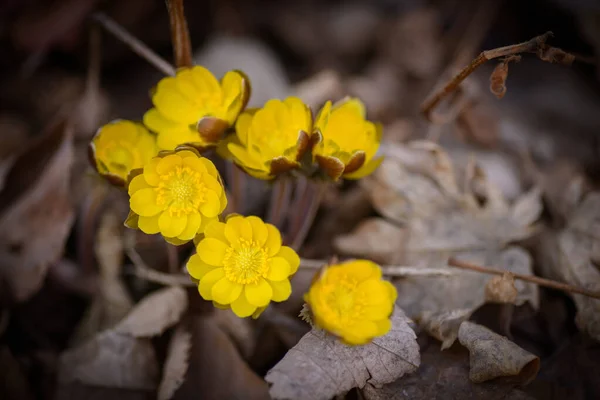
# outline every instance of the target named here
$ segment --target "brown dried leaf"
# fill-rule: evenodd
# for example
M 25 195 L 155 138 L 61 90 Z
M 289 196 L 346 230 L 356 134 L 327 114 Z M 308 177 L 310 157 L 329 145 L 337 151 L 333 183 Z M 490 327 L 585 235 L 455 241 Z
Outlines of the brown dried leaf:
M 158 391 L 158 400 L 168 400 L 172 398 L 176 390 L 180 387 L 184 380 L 185 375 L 188 369 L 189 358 L 192 345 L 191 340 L 192 338 L 191 333 L 186 330 L 186 328 L 181 325 L 176 329 L 170 342 L 163 370 L 163 374 Z
M 514 381 L 524 384 L 531 382 L 536 376 L 540 367 L 540 361 L 538 357 L 524 350 L 506 338 L 497 334 L 485 327 L 471 322 L 466 321 L 461 324 L 458 335 L 460 343 L 470 351 L 470 371 L 469 376 L 470 380 L 476 383 L 482 382 L 500 377 L 510 377 Z
M 475 384 L 468 379 L 469 373 L 469 358 L 467 350 L 460 346 L 456 346 L 444 351 L 440 351 L 438 345 L 431 340 L 418 340 L 426 343 L 421 348 L 421 366 L 415 373 L 406 375 L 392 383 L 379 388 L 367 385 L 362 394 L 366 400 L 429 400 L 433 399 L 454 400 L 530 400 L 534 399 L 521 391 L 514 389 L 515 383 L 500 382 L 494 381 Z
M 17 158 L 8 173 L 0 200 L 0 273 L 8 282 L 13 295 L 19 301 L 25 300 L 38 290 L 44 279 L 49 265 L 60 257 L 74 218 L 73 209 L 70 200 L 69 186 L 70 172 L 73 159 L 73 150 L 71 129 L 63 122 L 55 126 L 47 134 L 32 142 L 28 149 Z
M 250 400 L 269 399 L 267 383 L 253 371 L 249 367 L 240 355 L 228 336 L 217 326 L 211 318 L 201 317 L 194 317 L 190 322 L 190 330 L 192 334 L 192 350 L 189 361 L 189 367 L 184 382 L 175 393 L 174 400 L 185 400 L 200 397 L 208 399 L 246 399 Z
M 84 384 L 126 389 L 144 389 L 155 390 L 158 379 L 158 366 L 152 345 L 149 339 L 136 338 L 114 331 L 104 331 L 86 343 L 66 351 L 61 355 L 59 365 L 59 380 L 64 384 L 76 381 Z
M 352 234 L 338 237 L 335 241 L 335 246 L 338 251 L 348 255 L 365 257 L 373 260 L 395 264 L 400 263 L 402 259 L 402 255 L 401 247 L 406 240 L 407 234 L 406 230 L 400 228 L 396 225 L 380 218 L 369 218 L 364 220 L 357 226 Z M 380 240 L 385 237 L 387 240 Z
M 468 320 L 473 313 L 473 309 L 458 309 L 456 310 L 439 312 L 435 313 L 430 311 L 426 311 L 422 313 L 418 321 L 419 325 L 424 328 L 427 333 L 438 340 L 442 342 L 441 351 L 451 347 L 457 339 L 460 326 L 463 322 Z
M 551 233 L 543 237 L 540 255 L 546 262 L 541 263 L 543 275 L 592 290 L 600 291 L 600 271 L 598 267 L 600 256 L 600 207 L 600 192 L 592 192 L 585 197 L 579 206 L 570 216 L 567 227 L 558 233 Z M 587 296 L 572 294 L 578 310 L 576 321 L 579 327 L 595 339 L 600 341 L 600 301 Z
M 187 308 L 188 304 L 187 296 L 185 290 L 180 287 L 174 286 L 161 289 L 147 296 L 141 300 L 123 321 L 114 329 L 118 332 L 127 334 L 137 337 L 149 337 L 162 334 L 166 329 L 178 322 Z
M 338 339 L 322 330 L 314 329 L 305 335 L 295 347 L 291 349 L 281 361 L 267 373 L 265 379 L 272 385 L 269 392 L 273 399 L 329 399 L 337 395 L 344 394 L 354 387 L 362 388 L 371 385 L 377 387 L 393 381 L 404 375 L 415 371 L 420 363 L 419 349 L 414 331 L 409 326 L 410 321 L 400 309 L 396 308 L 392 317 L 392 329 L 387 335 L 375 339 L 365 346 L 346 346 Z

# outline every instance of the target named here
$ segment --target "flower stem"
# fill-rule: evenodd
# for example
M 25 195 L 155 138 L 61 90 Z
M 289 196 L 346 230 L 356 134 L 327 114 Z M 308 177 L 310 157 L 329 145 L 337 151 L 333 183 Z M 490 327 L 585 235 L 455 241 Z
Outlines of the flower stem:
M 228 181 L 230 185 L 231 194 L 230 201 L 230 205 L 229 209 L 233 212 L 239 213 L 243 213 L 242 204 L 242 199 L 245 192 L 246 177 L 244 172 L 239 169 L 234 163 L 228 162 L 226 164 L 227 171 Z
M 170 23 L 172 44 L 174 53 L 175 63 L 178 68 L 192 66 L 192 58 L 191 43 L 183 4 L 183 0 L 166 0 Z
M 285 221 L 290 204 L 292 191 L 292 187 L 288 179 L 283 177 L 278 179 L 277 179 L 272 188 L 271 196 L 267 218 L 268 222 L 276 226 L 280 230 L 282 230 L 282 226 Z
M 292 208 L 295 213 L 295 217 L 290 226 L 290 234 L 289 239 L 292 244 L 291 246 L 294 250 L 298 251 L 303 244 L 315 218 L 326 188 L 325 184 L 321 183 L 316 183 L 309 181 L 304 181 L 304 183 L 299 182 L 297 189 L 298 192 Z
M 102 12 L 98 12 L 93 15 L 93 19 L 103 27 L 103 28 L 129 47 L 134 52 L 140 56 L 166 75 L 175 76 L 175 68 L 168 62 L 155 53 L 155 52 L 142 42 L 133 36 L 115 21 Z

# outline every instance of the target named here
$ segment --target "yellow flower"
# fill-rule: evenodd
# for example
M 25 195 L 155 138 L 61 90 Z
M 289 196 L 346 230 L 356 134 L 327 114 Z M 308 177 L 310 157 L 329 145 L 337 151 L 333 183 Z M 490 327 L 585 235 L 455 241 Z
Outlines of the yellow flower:
M 91 162 L 98 172 L 112 183 L 123 187 L 131 170 L 141 167 L 152 159 L 157 153 L 156 137 L 152 134 L 141 124 L 125 120 L 116 120 L 101 127 L 94 136 L 89 147 L 89 154 Z
M 346 344 L 355 345 L 365 344 L 375 337 L 384 335 L 391 329 L 391 316 L 397 295 L 395 287 L 390 283 L 382 279 L 381 269 L 375 263 L 365 260 L 356 260 L 334 265 L 326 266 L 313 283 L 305 297 L 305 301 L 309 304 L 315 324 L 341 338 Z
M 199 66 L 188 68 L 180 69 L 175 77 L 166 77 L 159 82 L 152 97 L 154 107 L 145 113 L 143 120 L 145 125 L 151 130 L 158 134 L 158 147 L 163 150 L 172 150 L 182 144 L 187 144 L 200 150 L 215 145 L 219 141 L 226 129 L 232 125 L 248 101 L 250 90 L 248 79 L 239 71 L 230 71 L 226 73 L 220 83 L 206 68 Z
M 213 222 L 206 227 L 205 236 L 197 245 L 197 253 L 191 257 L 187 264 L 187 269 L 191 277 L 199 281 L 199 293 L 206 300 L 211 300 L 219 307 L 230 307 L 235 314 L 240 317 L 257 316 L 271 301 L 280 302 L 289 298 L 291 291 L 290 276 L 296 272 L 300 262 L 298 255 L 290 247 L 282 246 L 281 235 L 275 226 L 263 222 L 260 218 L 253 216 L 248 217 L 232 216 L 225 223 Z
M 313 147 L 313 155 L 322 170 L 333 180 L 337 180 L 342 176 L 347 179 L 359 179 L 372 173 L 383 161 L 382 157 L 374 158 L 381 142 L 381 126 L 365 119 L 366 111 L 364 106 L 360 100 L 352 98 L 347 98 L 333 105 L 328 101 L 320 111 L 315 123 L 313 140 L 318 143 Z
M 242 167 L 249 174 L 260 179 L 272 179 L 279 174 L 298 168 L 302 157 L 308 148 L 309 142 L 308 134 L 311 130 L 312 120 L 310 109 L 299 99 L 295 97 L 289 97 L 283 101 L 279 100 L 269 100 L 262 109 L 247 111 L 240 116 L 236 124 L 236 135 L 227 145 L 227 149 L 231 154 L 235 163 Z
M 216 221 L 227 205 L 225 194 L 219 175 L 213 163 L 206 158 L 199 156 L 195 150 L 183 147 L 171 152 L 154 158 L 141 170 L 133 171 L 138 174 L 130 181 L 128 189 L 130 200 L 131 214 L 126 222 L 127 226 L 137 228 L 148 234 L 161 233 L 169 243 L 182 244 L 192 239 L 198 234 L 203 232 L 205 227 L 212 221 Z

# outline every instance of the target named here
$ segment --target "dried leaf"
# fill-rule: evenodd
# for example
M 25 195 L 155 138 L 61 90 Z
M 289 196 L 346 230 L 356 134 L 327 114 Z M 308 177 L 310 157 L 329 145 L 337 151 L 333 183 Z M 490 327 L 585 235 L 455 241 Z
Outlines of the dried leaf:
M 462 322 L 467 321 L 474 311 L 470 309 L 457 309 L 459 310 L 446 311 L 437 313 L 426 311 L 422 313 L 418 322 L 420 326 L 424 328 L 427 333 L 438 340 L 442 342 L 441 351 L 451 347 L 458 337 L 458 331 Z
M 550 278 L 564 281 L 577 286 L 581 286 L 591 290 L 600 291 L 600 271 L 597 266 L 600 259 L 600 210 L 600 192 L 592 192 L 585 197 L 577 209 L 571 215 L 567 227 L 556 234 L 551 233 L 543 237 L 540 255 L 546 262 L 542 263 L 542 273 Z M 576 321 L 579 327 L 597 340 L 600 340 L 600 301 L 586 296 L 574 294 L 573 297 L 578 310 Z
M 60 357 L 59 372 L 59 379 L 63 384 L 75 381 L 90 385 L 127 389 L 144 389 L 155 390 L 158 379 L 158 366 L 150 339 L 135 338 L 115 331 L 104 331 L 84 344 L 64 352 Z
M 515 273 L 532 274 L 532 259 L 525 250 L 509 243 L 531 236 L 535 231 L 533 224 L 541 212 L 541 201 L 538 189 L 533 189 L 509 204 L 497 187 L 490 183 L 481 169 L 472 161 L 460 175 L 448 155 L 438 144 L 420 141 L 403 146 L 388 144 L 385 149 L 387 158 L 373 176 L 365 180 L 373 205 L 385 218 L 372 219 L 348 235 L 338 237 L 335 242 L 337 250 L 356 256 L 367 256 L 383 263 L 411 265 L 416 267 L 447 268 L 447 260 L 451 256 Z M 422 322 L 431 333 L 443 329 L 438 336 L 448 347 L 457 335 L 456 313 L 467 314 L 485 303 L 485 286 L 489 277 L 479 273 L 452 269 L 453 276 L 423 277 L 415 276 L 394 280 L 399 295 L 397 303 L 410 317 Z M 539 299 L 537 285 L 520 281 L 515 283 L 518 292 L 516 303 L 521 304 L 527 301 L 537 308 Z
M 386 335 L 376 339 L 364 346 L 348 346 L 341 343 L 338 339 L 322 330 L 314 329 L 305 335 L 295 347 L 291 349 L 281 361 L 267 373 L 265 378 L 271 385 L 270 394 L 273 399 L 329 399 L 337 395 L 344 394 L 354 387 L 362 388 L 371 385 L 377 387 L 393 381 L 404 375 L 415 371 L 420 363 L 419 351 L 415 333 L 409 326 L 410 321 L 400 309 L 396 308 L 392 317 L 392 330 Z
M 406 375 L 392 383 L 379 388 L 368 385 L 363 390 L 363 395 L 366 400 L 429 400 L 433 399 L 454 400 L 531 400 L 533 399 L 521 391 L 514 389 L 515 383 L 493 381 L 475 384 L 468 379 L 469 373 L 469 358 L 467 350 L 460 346 L 456 346 L 444 351 L 440 351 L 436 343 L 425 338 L 420 338 L 419 343 L 425 342 L 421 347 L 421 366 L 415 373 Z
M 188 305 L 187 296 L 185 290 L 180 287 L 173 286 L 161 289 L 147 296 L 141 301 L 136 306 L 129 314 L 115 329 L 117 332 L 124 333 L 137 337 L 149 337 L 162 334 L 166 329 L 178 322 L 186 309 Z
M 0 393 L 2 393 L 2 398 L 8 400 L 33 400 L 35 397 L 24 373 L 23 369 L 13 355 L 8 347 L 2 346 L 0 349 L 0 370 L 4 372 L 0 376 Z
M 515 304 L 518 294 L 518 292 L 515 283 L 514 275 L 506 271 L 502 276 L 494 276 L 486 283 L 485 290 L 485 296 L 486 302 L 493 303 L 504 303 Z
M 8 173 L 0 201 L 0 273 L 8 282 L 13 295 L 19 301 L 25 300 L 38 290 L 44 279 L 49 265 L 62 255 L 65 242 L 70 231 L 74 216 L 70 198 L 69 186 L 70 172 L 73 159 L 73 150 L 71 129 L 62 123 L 54 126 L 52 130 L 32 143 L 28 149 L 16 159 Z
M 506 338 L 497 334 L 485 327 L 471 322 L 466 321 L 461 324 L 458 336 L 460 343 L 470 351 L 470 371 L 469 376 L 470 380 L 476 383 L 482 382 L 500 377 L 510 377 L 521 384 L 527 384 L 535 378 L 540 368 L 540 361 L 538 357 L 524 350 Z
M 172 398 L 176 390 L 180 387 L 184 380 L 185 375 L 188 369 L 189 358 L 192 344 L 191 341 L 192 338 L 191 333 L 186 330 L 186 328 L 181 325 L 176 329 L 170 342 L 163 370 L 163 376 L 158 389 L 158 400 L 167 400 Z
M 201 317 L 194 317 L 190 322 L 190 330 L 192 334 L 192 351 L 190 357 L 188 370 L 184 381 L 180 388 L 175 392 L 174 400 L 185 400 L 200 397 L 208 399 L 242 399 L 247 400 L 269 399 L 267 383 L 253 371 L 249 367 L 240 355 L 228 336 L 217 326 L 211 318 Z

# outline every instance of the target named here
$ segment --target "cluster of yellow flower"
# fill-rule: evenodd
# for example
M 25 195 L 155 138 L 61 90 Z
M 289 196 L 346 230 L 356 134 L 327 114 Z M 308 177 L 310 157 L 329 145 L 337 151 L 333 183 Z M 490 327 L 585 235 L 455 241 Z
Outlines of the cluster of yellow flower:
M 250 85 L 247 77 L 239 71 L 230 71 L 219 81 L 204 67 L 181 68 L 175 76 L 161 79 L 152 96 L 153 108 L 146 112 L 141 123 L 123 120 L 114 121 L 100 128 L 90 143 L 91 161 L 98 172 L 110 182 L 127 190 L 131 209 L 125 225 L 148 234 L 161 234 L 169 243 L 180 245 L 194 240 L 197 252 L 188 261 L 187 268 L 202 297 L 218 307 L 231 309 L 239 317 L 258 316 L 270 303 L 287 300 L 291 293 L 290 277 L 298 270 L 300 259 L 294 250 L 282 244 L 281 234 L 276 227 L 254 216 L 231 215 L 220 218 L 228 203 L 224 186 L 215 165 L 201 153 L 213 147 L 221 157 L 231 160 L 254 178 L 269 180 L 283 174 L 302 174 L 314 179 L 357 179 L 372 173 L 383 160 L 375 157 L 381 138 L 381 127 L 367 120 L 364 105 L 357 99 L 345 99 L 335 104 L 327 102 L 314 119 L 309 107 L 296 97 L 268 101 L 261 109 L 245 109 L 250 95 Z M 379 267 L 371 261 L 359 260 L 323 268 L 305 298 L 312 311 L 316 324 L 340 337 L 348 344 L 362 344 L 389 331 L 391 314 L 396 296 L 394 287 L 382 279 Z

